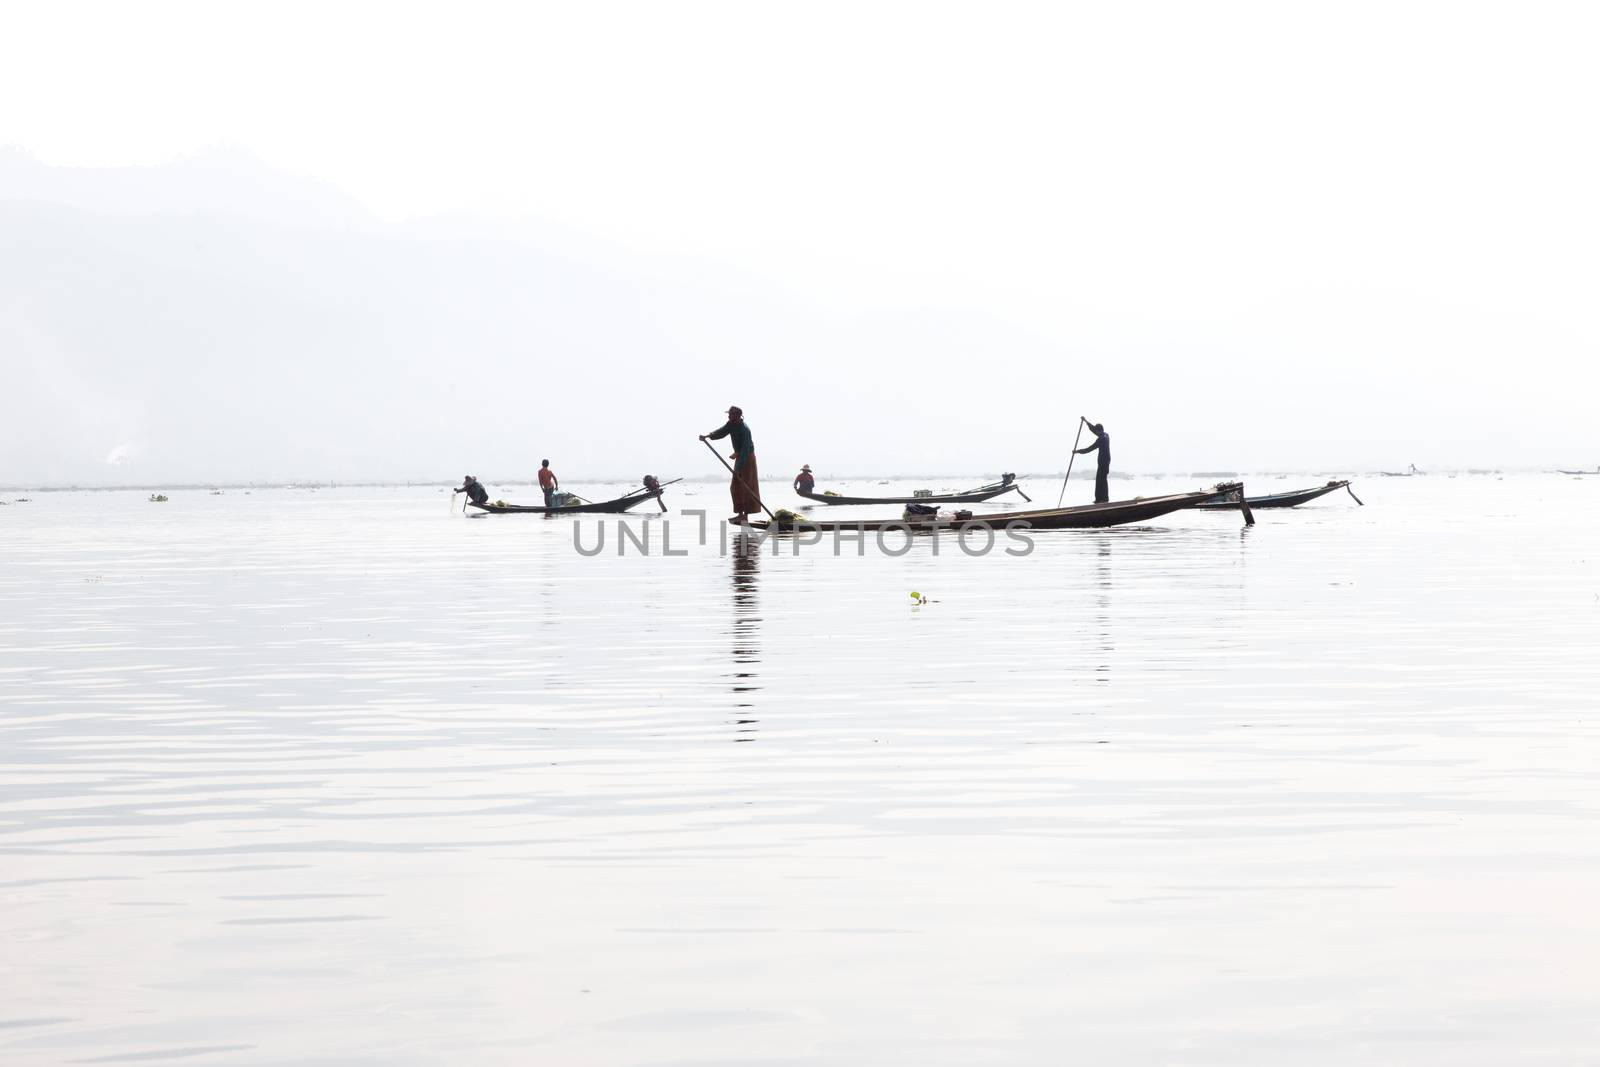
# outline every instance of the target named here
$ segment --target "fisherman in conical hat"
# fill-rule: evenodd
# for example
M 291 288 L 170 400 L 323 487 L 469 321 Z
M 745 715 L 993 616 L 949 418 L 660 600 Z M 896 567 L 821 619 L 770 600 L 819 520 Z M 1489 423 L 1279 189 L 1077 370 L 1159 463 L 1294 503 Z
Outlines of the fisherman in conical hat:
M 793 489 L 802 495 L 809 495 L 814 492 L 815 480 L 810 466 L 807 464 L 802 466 L 801 470 L 794 480 Z
M 470 474 L 464 476 L 464 482 L 463 486 L 453 489 L 452 494 L 467 492 L 471 503 L 481 505 L 488 501 L 488 493 L 480 481 Z

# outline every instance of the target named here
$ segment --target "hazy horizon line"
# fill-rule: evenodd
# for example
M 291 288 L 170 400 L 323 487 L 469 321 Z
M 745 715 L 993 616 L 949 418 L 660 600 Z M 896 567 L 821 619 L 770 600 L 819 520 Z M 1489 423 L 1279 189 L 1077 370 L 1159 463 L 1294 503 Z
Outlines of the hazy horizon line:
M 410 478 L 402 479 L 358 479 L 352 480 L 276 479 L 233 482 L 170 482 L 28 485 L 0 485 L 0 492 L 95 492 L 165 490 L 179 491 L 244 489 L 403 488 L 437 486 L 441 489 L 454 488 L 457 478 Z M 1231 478 L 1342 475 L 1353 477 L 1413 476 L 1405 472 L 1361 471 L 1333 467 L 1317 469 L 1238 471 L 1113 471 L 1110 480 L 1129 480 L 1135 478 Z M 841 474 L 828 479 L 837 482 L 996 479 L 992 474 L 946 473 Z M 1469 468 L 1438 467 L 1416 472 L 1416 476 L 1480 476 L 1514 474 L 1562 474 L 1563 469 L 1539 467 Z M 675 480 L 696 485 L 714 485 L 726 482 L 726 474 L 678 476 Z M 494 486 L 537 486 L 535 478 L 479 478 L 484 484 Z M 634 484 L 642 480 L 632 476 L 595 476 L 582 479 L 585 484 Z M 1025 479 L 1063 479 L 1065 471 L 1016 473 L 1018 483 Z M 1095 478 L 1093 467 L 1073 469 L 1071 480 L 1091 481 Z M 770 483 L 783 481 L 781 477 L 761 479 Z M 1600 473 L 1600 468 L 1579 473 Z

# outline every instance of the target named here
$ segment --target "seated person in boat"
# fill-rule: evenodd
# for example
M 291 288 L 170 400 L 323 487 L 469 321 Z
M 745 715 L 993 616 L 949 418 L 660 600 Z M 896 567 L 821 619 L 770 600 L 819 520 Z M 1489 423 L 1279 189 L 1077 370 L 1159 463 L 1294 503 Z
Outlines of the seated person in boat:
M 487 502 L 488 494 L 481 482 L 471 475 L 465 475 L 463 486 L 453 489 L 452 494 L 466 492 L 471 503 L 481 505 Z
M 803 465 L 799 473 L 794 480 L 793 487 L 797 492 L 804 494 L 810 494 L 814 493 L 815 480 L 810 465 Z

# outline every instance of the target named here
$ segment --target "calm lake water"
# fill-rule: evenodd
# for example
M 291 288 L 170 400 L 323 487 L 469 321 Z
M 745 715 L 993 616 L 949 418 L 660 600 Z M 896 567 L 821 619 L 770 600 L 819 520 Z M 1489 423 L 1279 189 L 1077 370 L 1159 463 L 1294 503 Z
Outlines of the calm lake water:
M 1342 493 L 1242 528 L 1237 513 L 1183 513 L 1144 527 L 1036 534 L 1032 554 L 971 556 L 922 538 L 903 556 L 820 547 L 739 557 L 696 543 L 693 520 L 668 515 L 676 557 L 659 555 L 663 518 L 651 504 L 628 524 L 652 532 L 654 554 L 615 555 L 616 520 L 446 514 L 448 494 L 432 488 L 207 491 L 35 493 L 0 517 L 0 1063 L 850 1065 L 1007 1064 L 1567 1064 L 1600 1062 L 1600 478 L 1461 476 L 1358 480 L 1364 508 Z M 727 513 L 723 486 L 671 486 L 668 504 Z M 1193 488 L 1204 478 L 1116 482 L 1117 497 Z M 573 551 L 574 524 L 592 540 L 603 520 L 613 540 L 593 559 Z M 1319 483 L 1312 477 L 1249 480 L 1257 494 Z M 1058 485 L 1027 482 L 1035 502 L 1054 503 Z

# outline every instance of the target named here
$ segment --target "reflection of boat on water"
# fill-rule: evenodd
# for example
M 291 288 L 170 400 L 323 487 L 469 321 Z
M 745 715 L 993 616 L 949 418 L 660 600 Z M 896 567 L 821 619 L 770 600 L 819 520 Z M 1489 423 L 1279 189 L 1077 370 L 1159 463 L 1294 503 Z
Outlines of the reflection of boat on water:
M 1251 509 L 1292 508 L 1342 488 L 1350 492 L 1351 497 L 1359 504 L 1363 503 L 1350 488 L 1350 480 L 1330 480 L 1326 485 L 1294 491 L 1246 498 Z M 1239 507 L 1236 499 L 1203 503 L 1194 506 L 1200 510 L 1219 510 Z

